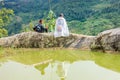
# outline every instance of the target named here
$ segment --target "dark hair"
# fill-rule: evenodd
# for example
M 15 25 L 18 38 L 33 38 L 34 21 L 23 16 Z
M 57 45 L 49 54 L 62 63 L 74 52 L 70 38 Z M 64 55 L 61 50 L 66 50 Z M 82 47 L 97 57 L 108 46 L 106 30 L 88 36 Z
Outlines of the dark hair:
M 43 20 L 41 19 L 39 20 L 40 24 Z
M 60 17 L 64 16 L 63 13 L 60 13 L 59 17 L 60 15 Z

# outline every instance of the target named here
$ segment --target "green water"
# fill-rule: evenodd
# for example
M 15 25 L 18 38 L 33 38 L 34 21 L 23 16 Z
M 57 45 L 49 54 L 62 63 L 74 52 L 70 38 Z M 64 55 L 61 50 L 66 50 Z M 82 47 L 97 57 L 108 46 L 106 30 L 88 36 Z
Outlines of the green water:
M 54 48 L 52 49 L 1 49 L 0 52 L 0 80 L 120 80 L 120 53 L 105 53 L 99 52 L 83 51 L 75 49 L 58 49 Z

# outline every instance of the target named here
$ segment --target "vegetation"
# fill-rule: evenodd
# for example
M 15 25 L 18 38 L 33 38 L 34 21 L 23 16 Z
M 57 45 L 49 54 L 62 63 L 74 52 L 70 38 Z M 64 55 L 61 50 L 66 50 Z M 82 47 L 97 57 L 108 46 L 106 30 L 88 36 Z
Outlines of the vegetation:
M 55 13 L 51 10 L 50 10 L 47 16 L 48 17 L 44 19 L 46 19 L 46 23 L 45 21 L 47 27 L 48 27 L 49 32 L 53 32 L 55 27 L 55 17 L 56 17 Z
M 47 16 L 48 16 L 51 11 L 53 12 L 58 16 L 60 12 L 64 13 L 66 19 L 68 23 L 70 31 L 76 33 L 90 35 L 96 35 L 102 31 L 113 28 L 116 28 L 120 26 L 120 9 L 119 11 L 120 6 L 120 2 L 119 0 L 113 1 L 115 0 L 34 0 L 36 1 L 30 0 L 9 0 L 5 1 L 3 0 L 5 5 L 0 8 L 6 7 L 4 8 L 9 8 L 14 10 L 16 16 L 14 17 L 13 18 L 14 21 L 7 26 L 5 27 L 8 31 L 9 34 L 13 34 L 18 33 L 22 31 L 27 31 L 32 30 L 28 28 L 30 27 L 26 27 L 30 24 L 35 25 L 38 20 L 42 18 L 46 20 L 47 20 L 47 25 L 49 24 L 50 28 L 52 23 L 52 27 L 54 28 L 53 22 L 54 23 L 56 17 L 54 17 L 54 19 L 50 21 Z M 51 31 L 52 29 L 50 29 L 50 30 Z M 2 3 L 3 5 L 3 2 Z M 26 30 L 23 30 L 24 29 Z
M 7 26 L 11 19 L 12 18 L 10 18 L 12 14 L 13 16 L 13 10 L 8 9 L 4 8 L 2 9 L 0 9 L 0 37 L 7 36 L 7 34 L 8 36 L 7 31 L 4 26 Z

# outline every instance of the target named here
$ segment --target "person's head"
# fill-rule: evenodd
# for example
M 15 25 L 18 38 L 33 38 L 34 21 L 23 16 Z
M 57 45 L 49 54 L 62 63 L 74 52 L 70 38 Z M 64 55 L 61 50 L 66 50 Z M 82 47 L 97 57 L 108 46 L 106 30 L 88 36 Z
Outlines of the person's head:
M 59 17 L 64 17 L 63 13 L 60 13 Z
M 39 23 L 41 23 L 42 25 L 43 22 L 42 18 L 41 20 L 40 18 Z

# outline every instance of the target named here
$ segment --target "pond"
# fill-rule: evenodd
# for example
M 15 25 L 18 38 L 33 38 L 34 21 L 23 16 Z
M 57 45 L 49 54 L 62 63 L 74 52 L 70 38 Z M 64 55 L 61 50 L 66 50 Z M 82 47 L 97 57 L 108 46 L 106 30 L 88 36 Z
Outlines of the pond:
M 77 50 L 59 49 L 42 49 L 44 50 L 38 49 L 16 49 L 18 50 L 10 49 L 6 49 L 3 51 L 1 51 L 2 56 L 0 59 L 0 80 L 120 80 L 120 67 L 119 69 L 120 63 L 120 57 L 119 53 L 117 54 L 113 54 L 97 52 L 85 51 Z

